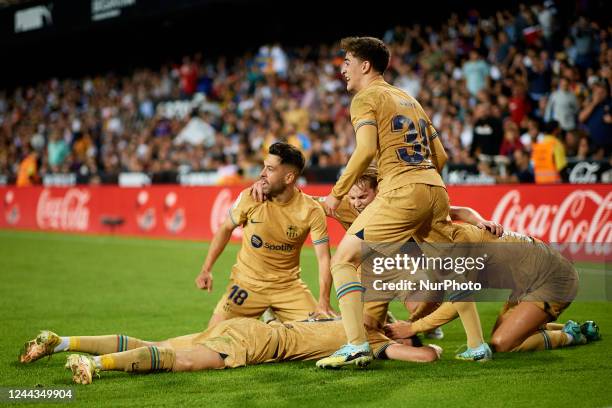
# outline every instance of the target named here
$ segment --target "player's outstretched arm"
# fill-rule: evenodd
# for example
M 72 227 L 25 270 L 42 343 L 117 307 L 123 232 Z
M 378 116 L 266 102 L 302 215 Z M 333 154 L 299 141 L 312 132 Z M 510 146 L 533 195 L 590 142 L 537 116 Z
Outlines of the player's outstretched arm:
M 393 344 L 386 348 L 385 352 L 388 359 L 393 360 L 416 362 L 430 362 L 438 360 L 442 352 L 442 348 L 438 346 L 434 345 L 419 347 L 415 347 L 402 344 Z
M 216 261 L 226 246 L 231 236 L 233 231 L 237 226 L 233 222 L 229 216 L 228 216 L 214 236 L 202 268 L 195 281 L 196 285 L 199 289 L 207 289 L 209 293 L 212 291 L 213 283 L 212 269 Z
M 342 197 L 347 194 L 359 177 L 368 167 L 376 155 L 377 147 L 377 128 L 373 125 L 365 125 L 358 128 L 356 135 L 356 147 L 348 162 L 345 170 L 340 178 L 335 185 L 330 195 L 326 200 L 326 204 L 332 211 L 336 209 Z
M 320 244 L 314 245 L 315 253 L 318 261 L 319 277 L 319 301 L 316 312 L 320 317 L 334 317 L 338 314 L 332 309 L 330 301 L 330 293 L 333 280 L 330 270 L 330 257 L 329 242 L 325 242 Z
M 503 235 L 504 230 L 501 224 L 491 221 L 486 220 L 474 209 L 467 207 L 463 207 L 451 206 L 449 214 L 453 221 L 462 221 L 482 229 L 486 229 L 498 237 Z
M 408 338 L 416 334 L 429 331 L 441 326 L 453 320 L 458 316 L 457 311 L 451 302 L 444 302 L 440 307 L 428 315 L 414 322 L 400 321 L 386 325 L 384 328 L 385 334 L 392 339 L 399 339 Z

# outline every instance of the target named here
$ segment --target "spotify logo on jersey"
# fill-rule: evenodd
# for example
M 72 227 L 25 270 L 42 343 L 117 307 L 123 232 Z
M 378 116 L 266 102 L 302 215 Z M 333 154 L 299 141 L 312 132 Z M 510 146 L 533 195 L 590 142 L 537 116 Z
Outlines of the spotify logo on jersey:
M 251 240 L 252 247 L 259 248 L 262 246 L 263 242 L 263 240 L 257 235 L 252 235 Z

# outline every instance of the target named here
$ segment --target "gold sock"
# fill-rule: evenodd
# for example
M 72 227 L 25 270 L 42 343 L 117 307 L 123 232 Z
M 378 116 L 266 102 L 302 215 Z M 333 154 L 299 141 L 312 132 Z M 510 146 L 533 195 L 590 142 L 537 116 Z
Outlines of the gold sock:
M 563 347 L 570 344 L 571 342 L 567 335 L 563 331 L 557 330 L 552 331 L 546 330 L 540 330 L 529 337 L 511 351 L 525 351 L 548 350 Z
M 348 343 L 356 345 L 361 344 L 367 341 L 367 334 L 364 326 L 362 293 L 365 290 L 360 282 L 360 277 L 355 266 L 349 263 L 340 263 L 332 266 L 331 271 L 333 278 L 343 323 L 347 338 Z
M 122 335 L 107 335 L 105 336 L 77 336 L 69 337 L 69 346 L 68 350 L 73 351 L 85 352 L 91 354 L 99 355 L 130 350 L 145 346 L 149 343 L 138 339 Z
M 456 318 L 457 314 L 456 307 L 450 302 L 443 302 L 440 307 L 430 314 L 412 323 L 411 328 L 416 333 L 428 332 L 429 331 L 445 324 Z
M 483 334 L 480 320 L 476 305 L 474 302 L 461 301 L 452 303 L 459 315 L 466 333 L 468 347 L 473 348 L 478 346 L 484 342 Z
M 141 347 L 132 350 L 116 353 L 106 354 L 99 357 L 100 361 L 101 370 L 108 370 L 132 372 L 171 371 L 175 361 L 175 352 L 172 348 L 151 346 Z

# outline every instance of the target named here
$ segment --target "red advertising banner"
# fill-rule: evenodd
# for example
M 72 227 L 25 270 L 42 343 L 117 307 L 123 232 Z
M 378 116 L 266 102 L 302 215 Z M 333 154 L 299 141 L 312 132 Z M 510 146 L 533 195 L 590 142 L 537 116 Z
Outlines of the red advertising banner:
M 124 188 L 113 186 L 58 188 L 28 187 L 0 187 L 1 211 L 0 228 L 33 229 L 88 233 L 182 238 L 210 240 L 241 190 L 239 187 L 185 187 L 172 185 L 140 188 Z M 499 222 L 509 229 L 534 236 L 548 242 L 565 243 L 612 243 L 612 185 L 603 185 L 545 185 L 450 186 L 448 190 L 452 205 L 473 207 L 485 217 Z M 329 225 L 332 244 L 336 246 L 344 232 L 339 224 L 333 220 Z M 314 195 L 324 195 L 330 192 L 331 185 L 305 186 L 304 192 Z M 237 228 L 233 238 L 240 239 L 241 231 Z

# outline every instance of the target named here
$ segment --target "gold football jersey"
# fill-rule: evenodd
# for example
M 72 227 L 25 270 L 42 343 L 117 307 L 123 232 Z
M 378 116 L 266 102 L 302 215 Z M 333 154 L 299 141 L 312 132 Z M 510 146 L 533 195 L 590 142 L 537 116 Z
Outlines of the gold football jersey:
M 232 270 L 232 279 L 257 287 L 281 287 L 299 278 L 300 274 L 299 258 L 301 248 L 309 233 L 314 245 L 329 242 L 324 210 L 311 197 L 298 190 L 287 204 L 273 201 L 256 202 L 249 194 L 249 189 L 245 189 L 239 196 L 229 211 L 232 222 L 243 227 L 242 245 L 237 257 L 237 261 Z
M 445 187 L 443 181 L 436 169 L 431 157 L 430 142 L 438 136 L 430 120 L 418 102 L 411 96 L 381 79 L 373 82 L 354 96 L 351 104 L 350 113 L 355 132 L 363 125 L 373 125 L 377 127 L 378 146 L 376 158 L 379 174 L 379 194 L 413 183 L 419 183 Z
M 285 327 L 279 331 L 279 349 L 278 361 L 303 360 L 319 359 L 328 356 L 347 342 L 343 325 L 341 320 L 333 320 L 331 321 L 319 321 L 293 322 L 281 324 Z M 374 330 L 368 330 L 368 340 L 374 353 L 375 357 L 379 357 L 381 354 L 393 341 L 386 337 L 382 332 Z

